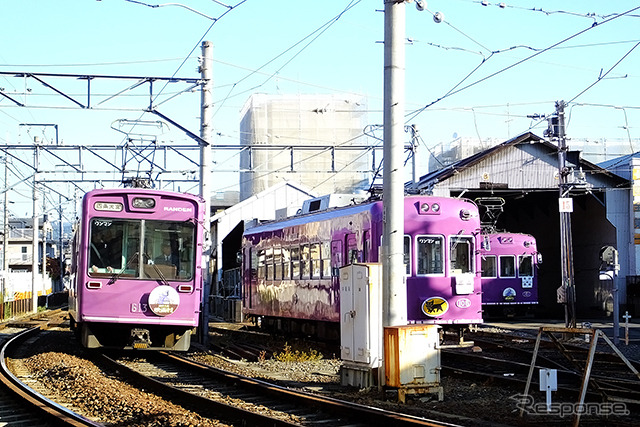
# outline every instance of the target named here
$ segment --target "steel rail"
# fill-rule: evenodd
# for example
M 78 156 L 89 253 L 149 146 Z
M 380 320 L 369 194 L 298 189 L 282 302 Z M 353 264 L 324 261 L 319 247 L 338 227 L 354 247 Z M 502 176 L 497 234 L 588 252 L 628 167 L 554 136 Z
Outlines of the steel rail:
M 96 427 L 104 425 L 90 420 L 47 398 L 29 387 L 19 380 L 10 370 L 6 362 L 6 360 L 10 353 L 25 340 L 41 331 L 40 327 L 33 327 L 22 332 L 16 335 L 3 344 L 0 350 L 0 380 L 2 384 L 21 400 L 34 409 L 44 418 L 48 421 L 58 425 L 79 426 L 91 426 Z

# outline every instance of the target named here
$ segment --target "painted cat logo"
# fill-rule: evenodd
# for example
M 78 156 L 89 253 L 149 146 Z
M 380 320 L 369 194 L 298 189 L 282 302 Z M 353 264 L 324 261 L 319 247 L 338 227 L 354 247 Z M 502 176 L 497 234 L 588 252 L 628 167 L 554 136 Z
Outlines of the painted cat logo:
M 431 317 L 441 316 L 445 314 L 448 310 L 449 306 L 448 302 L 444 298 L 438 297 L 431 297 L 423 302 L 421 307 L 424 314 Z

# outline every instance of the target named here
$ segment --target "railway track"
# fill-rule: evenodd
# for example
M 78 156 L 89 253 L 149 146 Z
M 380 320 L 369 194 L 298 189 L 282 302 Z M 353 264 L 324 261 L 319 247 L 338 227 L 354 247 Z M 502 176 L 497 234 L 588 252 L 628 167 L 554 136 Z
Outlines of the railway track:
M 472 339 L 481 352 L 474 352 L 469 349 L 442 349 L 442 367 L 445 372 L 453 372 L 479 376 L 501 381 L 522 384 L 523 389 L 527 381 L 536 340 L 529 338 L 515 337 L 511 334 L 475 334 Z M 608 401 L 616 401 L 640 405 L 640 378 L 614 353 L 600 351 L 596 354 L 590 371 L 588 397 Z M 559 390 L 574 393 L 579 392 L 584 378 L 584 373 L 588 358 L 589 349 L 583 346 L 555 343 L 551 341 L 541 341 L 536 358 L 535 369 L 548 368 L 557 370 Z M 640 370 L 640 362 L 630 361 L 635 370 Z M 537 384 L 537 374 L 532 377 L 532 384 Z
M 153 399 L 182 407 L 184 411 L 206 419 L 216 425 L 295 426 L 372 426 L 388 424 L 396 426 L 453 426 L 454 424 L 434 421 L 293 390 L 206 366 L 172 354 L 150 352 L 119 354 L 117 359 L 101 353 L 87 353 L 83 363 L 99 365 L 103 378 L 116 378 L 119 382 L 142 390 Z M 41 381 L 42 377 L 61 374 L 57 367 L 31 372 L 33 357 L 40 357 L 40 352 L 55 352 L 70 335 L 67 331 L 43 331 L 39 328 L 34 328 L 10 341 L 3 351 L 3 360 L 9 360 L 3 367 L 15 388 L 21 389 L 13 404 L 24 409 L 18 416 L 23 425 L 44 426 L 53 425 L 94 426 L 114 424 L 119 425 L 127 421 L 115 421 L 106 416 L 87 411 L 87 402 L 94 397 L 83 397 L 82 383 L 75 381 L 77 374 L 71 375 L 65 383 L 57 383 L 57 387 L 74 389 L 74 398 L 66 398 Z M 142 418 L 137 418 L 136 425 L 145 425 Z M 26 404 L 27 394 L 31 396 L 33 403 Z M 111 393 L 124 393 L 122 386 Z M 148 419 L 159 419 L 152 413 Z M 49 347 L 52 342 L 56 343 L 53 349 Z
M 192 410 L 197 411 L 203 416 L 209 416 L 213 413 L 218 417 L 235 425 L 292 426 L 386 426 L 451 426 L 452 424 L 429 420 L 302 392 L 282 387 L 262 381 L 227 372 L 191 361 L 173 354 L 160 353 L 143 359 L 126 357 L 111 358 L 103 355 L 104 361 L 136 383 L 143 384 L 145 388 Z
M 0 347 L 0 380 L 2 384 L 0 388 L 0 422 L 4 425 L 45 426 L 63 425 L 76 426 L 97 426 L 101 425 L 47 398 L 38 391 L 37 383 L 30 381 L 28 376 L 21 379 L 21 372 L 22 368 L 19 363 L 12 363 L 11 370 L 6 362 L 8 358 L 15 360 L 22 346 L 29 345 L 40 330 L 39 326 L 21 331 L 4 339 Z M 15 375 L 13 371 L 18 371 Z

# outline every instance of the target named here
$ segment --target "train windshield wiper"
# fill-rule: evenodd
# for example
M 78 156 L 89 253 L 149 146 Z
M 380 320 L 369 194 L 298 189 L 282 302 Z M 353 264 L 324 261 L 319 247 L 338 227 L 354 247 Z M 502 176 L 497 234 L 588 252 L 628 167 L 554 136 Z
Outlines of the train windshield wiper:
M 152 265 L 155 271 L 158 275 L 158 277 L 160 281 L 163 285 L 169 285 L 169 282 L 161 271 L 157 266 L 155 263 L 149 264 Z M 148 258 L 146 259 L 150 259 L 149 255 L 145 253 L 144 256 Z
M 138 252 L 136 252 L 132 257 L 131 256 L 125 266 L 116 273 L 112 274 L 111 278 L 107 284 L 110 285 L 116 282 L 124 272 L 130 265 L 134 259 L 138 258 Z

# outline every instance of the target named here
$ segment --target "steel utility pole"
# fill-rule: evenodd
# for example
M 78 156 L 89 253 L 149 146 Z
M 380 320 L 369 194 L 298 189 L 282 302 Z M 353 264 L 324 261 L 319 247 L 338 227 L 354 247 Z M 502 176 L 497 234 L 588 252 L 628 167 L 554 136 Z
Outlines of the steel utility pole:
M 551 130 L 550 134 L 557 137 L 558 147 L 559 189 L 560 238 L 561 260 L 561 288 L 564 294 L 565 312 L 565 326 L 568 328 L 575 328 L 576 324 L 575 301 L 576 297 L 575 290 L 573 260 L 571 223 L 571 213 L 573 210 L 572 198 L 567 197 L 571 186 L 568 182 L 568 176 L 570 172 L 566 165 L 566 160 L 567 150 L 565 132 L 565 117 L 564 112 L 565 104 L 563 100 L 556 102 L 556 117 L 551 119 Z
M 205 40 L 202 44 L 202 62 L 200 68 L 202 77 L 201 114 L 201 120 L 200 137 L 203 141 L 200 147 L 200 196 L 204 199 L 205 211 L 203 224 L 206 240 L 202 260 L 203 283 L 202 296 L 202 323 L 200 328 L 202 335 L 201 340 L 205 345 L 208 341 L 209 297 L 213 277 L 211 273 L 210 261 L 212 250 L 212 244 L 210 235 L 211 195 L 211 189 L 210 185 L 212 161 L 211 146 L 211 125 L 213 81 L 212 76 L 212 43 Z
M 383 326 L 392 326 L 405 325 L 407 321 L 405 276 L 404 271 L 404 197 L 403 148 L 405 101 L 405 5 L 404 0 L 385 0 L 384 39 L 384 114 L 383 118 L 384 132 L 383 188 L 384 222 L 382 248 L 383 296 Z

